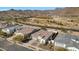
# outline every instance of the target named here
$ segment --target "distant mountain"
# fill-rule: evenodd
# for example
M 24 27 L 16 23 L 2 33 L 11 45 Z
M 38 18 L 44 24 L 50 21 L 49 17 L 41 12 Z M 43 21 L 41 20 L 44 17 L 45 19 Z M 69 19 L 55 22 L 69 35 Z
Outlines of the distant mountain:
M 56 14 L 60 15 L 58 14 L 63 15 L 79 15 L 79 7 L 68 7 L 58 10 L 56 10 L 52 13 L 55 14 Z
M 79 7 L 67 7 L 65 8 L 57 8 L 54 10 L 16 10 L 12 9 L 7 11 L 0 11 L 0 18 L 9 17 L 13 17 L 11 18 L 18 17 L 38 17 L 36 16 L 43 17 L 49 17 L 50 14 L 50 16 L 53 15 L 79 15 Z

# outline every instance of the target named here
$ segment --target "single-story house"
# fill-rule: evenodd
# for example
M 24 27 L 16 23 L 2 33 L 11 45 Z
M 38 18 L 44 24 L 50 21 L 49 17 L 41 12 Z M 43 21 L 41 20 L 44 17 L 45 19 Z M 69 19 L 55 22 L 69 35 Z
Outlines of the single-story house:
M 72 35 L 68 34 L 58 34 L 54 41 L 54 45 L 60 47 L 65 48 L 69 50 L 75 50 L 73 51 L 78 50 L 79 50 L 79 37 L 77 36 Z
M 30 27 L 25 27 L 21 29 L 16 31 L 15 34 L 16 35 L 21 35 L 25 37 L 26 36 L 30 37 L 31 34 L 39 30 L 40 29 L 28 28 Z
M 33 38 L 31 39 L 38 40 L 40 43 L 45 44 L 53 40 L 54 40 L 55 36 L 56 38 L 57 33 L 51 32 L 52 31 L 42 30 L 43 29 L 39 30 L 39 31 L 34 33 L 30 36 Z
M 12 25 L 14 26 L 10 26 L 2 29 L 2 31 L 9 35 L 14 33 L 20 26 L 18 25 Z

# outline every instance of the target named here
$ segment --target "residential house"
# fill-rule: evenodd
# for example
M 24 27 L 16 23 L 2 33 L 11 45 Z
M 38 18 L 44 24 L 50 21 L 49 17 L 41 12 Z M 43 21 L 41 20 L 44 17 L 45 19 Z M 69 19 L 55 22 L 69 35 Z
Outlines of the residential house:
M 51 41 L 54 40 L 54 39 L 56 36 L 58 34 L 50 31 L 44 30 L 38 30 L 40 31 L 36 32 L 35 33 L 31 35 L 32 39 L 37 40 L 41 43 L 44 44 L 46 44 Z
M 79 37 L 77 36 L 72 35 L 68 34 L 58 34 L 54 41 L 55 47 L 59 47 L 66 48 L 66 49 L 76 51 L 74 50 L 79 50 Z
M 28 27 L 25 27 L 21 29 L 16 31 L 15 34 L 16 35 L 21 35 L 25 37 L 28 36 L 29 38 L 31 34 L 39 30 L 40 29 L 36 29 Z
M 20 26 L 18 25 L 11 25 L 13 26 L 9 26 L 2 29 L 2 31 L 9 35 L 13 34 Z

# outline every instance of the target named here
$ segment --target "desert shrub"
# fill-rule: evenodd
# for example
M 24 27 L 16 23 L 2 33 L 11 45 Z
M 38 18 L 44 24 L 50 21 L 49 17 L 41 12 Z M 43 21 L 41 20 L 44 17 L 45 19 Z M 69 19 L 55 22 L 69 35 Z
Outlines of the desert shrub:
M 19 41 L 20 42 L 24 40 L 24 37 L 22 35 L 18 35 L 14 37 L 13 40 L 15 41 Z
M 1 28 L 0 31 L 0 37 L 4 37 L 7 36 L 7 33 L 3 32 Z

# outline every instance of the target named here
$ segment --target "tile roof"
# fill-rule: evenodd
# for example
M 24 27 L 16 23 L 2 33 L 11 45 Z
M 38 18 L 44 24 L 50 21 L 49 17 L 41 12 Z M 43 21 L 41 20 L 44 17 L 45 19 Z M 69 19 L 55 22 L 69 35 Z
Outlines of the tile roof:
M 24 28 L 23 28 L 20 30 L 16 31 L 16 33 L 21 33 L 26 35 L 32 33 L 35 29 L 27 27 Z
M 33 34 L 32 33 L 32 37 L 38 38 L 39 36 L 44 39 L 46 40 L 47 39 L 54 33 L 52 32 L 51 32 L 44 30 L 39 30 L 39 31 Z

